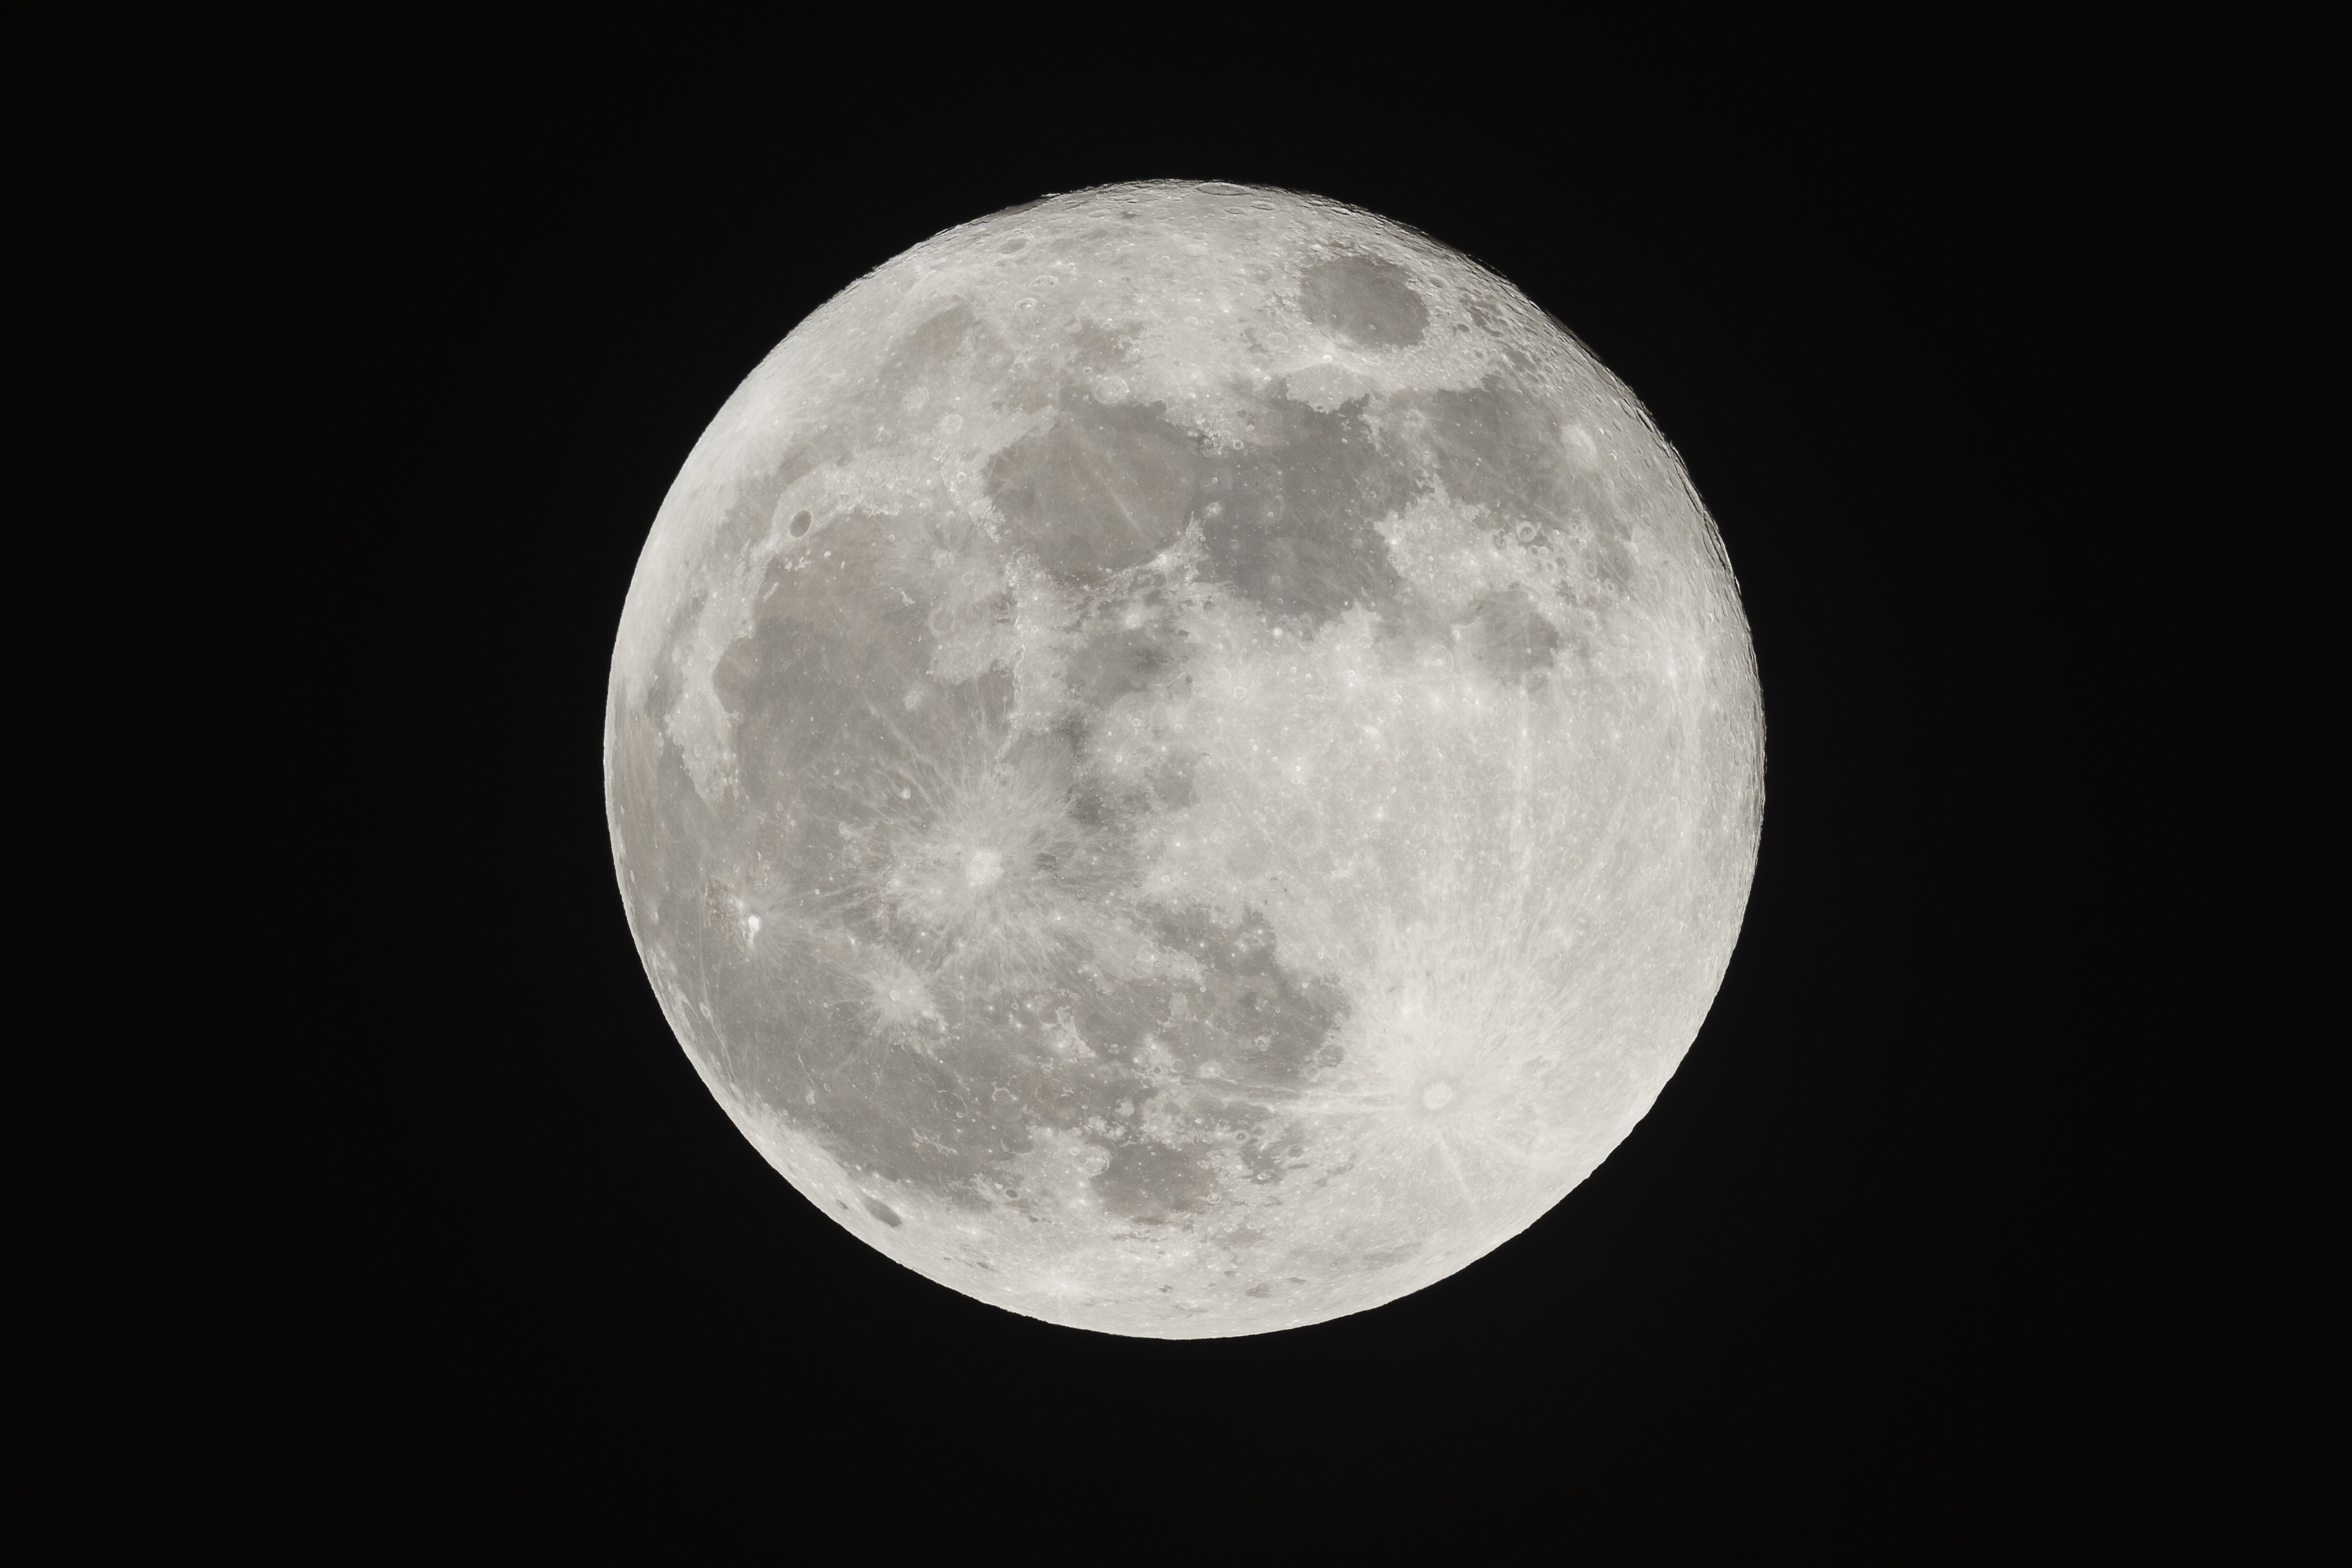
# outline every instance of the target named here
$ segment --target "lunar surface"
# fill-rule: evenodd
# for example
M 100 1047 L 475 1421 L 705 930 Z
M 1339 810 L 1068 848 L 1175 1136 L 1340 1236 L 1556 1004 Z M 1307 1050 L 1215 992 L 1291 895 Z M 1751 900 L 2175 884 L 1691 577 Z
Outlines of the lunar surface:
M 1412 230 L 1326 200 L 1230 184 L 1165 182 L 1063 195 L 954 228 L 878 268 L 805 320 L 740 385 L 698 443 L 660 510 L 625 601 L 609 684 L 604 757 L 610 832 L 628 920 L 654 989 L 686 1053 L 738 1127 L 803 1196 L 886 1256 L 980 1300 L 1064 1325 L 1171 1339 L 1258 1333 L 1373 1308 L 1463 1268 L 1557 1205 L 1644 1115 L 1693 1040 L 1725 971 L 1743 914 L 1760 830 L 1763 719 L 1751 647 L 1727 557 L 1678 459 L 1626 388 L 1504 279 Z

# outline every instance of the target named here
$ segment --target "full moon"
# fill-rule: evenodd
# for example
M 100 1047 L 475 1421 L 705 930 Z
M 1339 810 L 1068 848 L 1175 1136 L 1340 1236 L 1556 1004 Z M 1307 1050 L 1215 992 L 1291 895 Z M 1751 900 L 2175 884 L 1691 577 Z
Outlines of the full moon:
M 1266 1332 L 1373 1308 L 1459 1271 L 1558 1205 L 1643 1117 L 1693 1041 L 1727 966 L 1756 865 L 1764 735 L 1754 656 L 1727 556 L 1678 458 L 1633 396 L 1578 342 L 1503 279 L 1409 228 L 1326 199 L 1226 184 L 1165 181 L 1060 195 L 953 228 L 877 268 L 807 318 L 748 376 L 698 440 L 659 510 L 627 595 L 611 668 L 604 747 L 608 823 L 625 911 L 649 980 L 686 1054 L 733 1122 L 799 1193 L 879 1252 L 967 1296 L 1047 1321 L 1120 1334 L 1186 1339 Z

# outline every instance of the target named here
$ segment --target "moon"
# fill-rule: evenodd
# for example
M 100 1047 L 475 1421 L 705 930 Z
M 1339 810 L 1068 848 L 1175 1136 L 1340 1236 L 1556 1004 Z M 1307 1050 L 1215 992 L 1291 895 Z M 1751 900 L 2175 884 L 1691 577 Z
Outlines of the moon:
M 1724 974 L 1746 907 L 1762 819 L 1763 721 L 1756 664 L 1728 557 L 1679 459 L 1631 393 L 1564 330 L 1499 276 L 1405 226 L 1319 197 L 1220 183 L 1152 182 L 1059 195 L 952 228 L 877 268 L 800 323 L 719 409 L 662 502 L 628 591 L 611 667 L 604 746 L 608 826 L 626 914 L 650 984 L 690 1061 L 741 1133 L 810 1202 L 882 1254 L 967 1296 L 1046 1321 L 1126 1335 L 1197 1339 L 1271 1331 L 1374 1308 L 1461 1270 L 1558 1205 L 1643 1117 L 1692 1043 Z

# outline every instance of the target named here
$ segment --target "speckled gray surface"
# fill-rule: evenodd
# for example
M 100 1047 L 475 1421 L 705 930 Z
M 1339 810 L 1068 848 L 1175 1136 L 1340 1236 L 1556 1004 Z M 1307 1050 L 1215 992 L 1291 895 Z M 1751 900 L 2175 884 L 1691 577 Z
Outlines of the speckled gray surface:
M 883 1253 L 971 1296 L 1042 1319 L 1119 1333 L 1190 1338 L 1263 1331 L 1372 1307 L 1451 1273 L 1523 1229 L 1590 1173 L 1648 1109 L 1695 1036 L 1728 961 L 1752 876 L 1761 808 L 1762 711 L 1746 626 L 1722 546 L 1673 453 L 1620 384 L 1509 285 L 1429 239 L 1336 203 L 1240 186 L 1165 183 L 1061 195 L 953 229 L 877 268 L 805 321 L 743 384 L 697 445 L 656 519 L 627 600 L 612 668 L 604 754 L 612 840 L 633 933 L 677 1038 L 737 1124 L 800 1192 Z

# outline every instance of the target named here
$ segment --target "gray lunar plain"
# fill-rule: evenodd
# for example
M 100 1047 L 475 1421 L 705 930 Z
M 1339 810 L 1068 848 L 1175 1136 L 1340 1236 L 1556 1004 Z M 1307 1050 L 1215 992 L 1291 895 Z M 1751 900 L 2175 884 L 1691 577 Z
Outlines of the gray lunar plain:
M 1749 638 L 1726 554 L 1677 458 L 1626 388 L 1510 284 L 1425 237 L 1334 202 L 1226 184 L 1148 183 L 1061 195 L 954 228 L 880 267 L 805 320 L 743 383 L 699 439 L 660 510 L 628 594 L 610 675 L 604 759 L 610 833 L 631 930 L 666 1016 L 706 1083 L 746 1136 L 805 1197 L 882 1253 L 968 1296 L 1049 1321 L 1119 1333 L 1183 1339 L 1268 1331 L 1375 1307 L 1453 1273 L 1528 1226 L 1591 1172 L 1648 1110 L 1694 1038 L 1727 965 L 1754 870 L 1761 811 L 1762 712 Z

